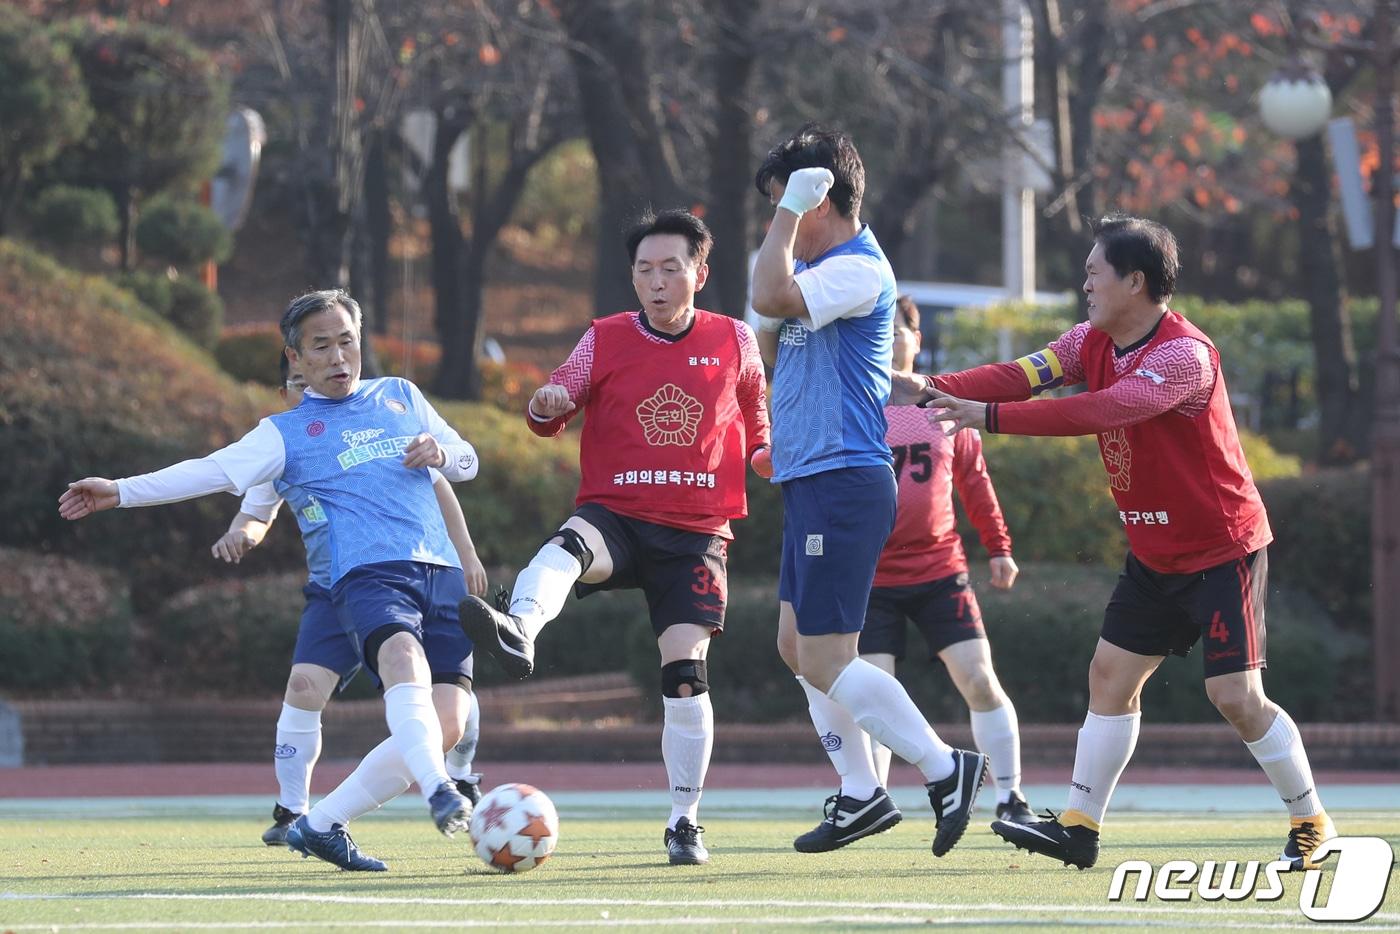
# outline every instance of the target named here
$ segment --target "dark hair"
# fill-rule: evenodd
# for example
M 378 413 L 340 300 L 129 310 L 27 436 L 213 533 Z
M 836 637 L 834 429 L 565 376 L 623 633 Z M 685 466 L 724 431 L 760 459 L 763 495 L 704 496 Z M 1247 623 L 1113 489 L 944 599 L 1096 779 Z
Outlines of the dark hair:
M 1093 225 L 1095 240 L 1102 245 L 1105 258 L 1120 278 L 1136 271 L 1143 273 L 1148 296 L 1155 302 L 1165 302 L 1173 296 L 1180 268 L 1176 238 L 1166 227 L 1153 221 L 1121 214 L 1113 214 L 1104 217 Z
M 920 310 L 910 295 L 899 295 L 896 302 L 895 317 L 897 323 L 902 323 L 912 330 L 916 331 L 920 330 Z
M 791 137 L 770 150 L 756 173 L 755 184 L 758 191 L 767 197 L 774 180 L 785 186 L 793 172 L 802 168 L 823 167 L 832 171 L 835 180 L 829 192 L 831 202 L 842 216 L 849 218 L 857 217 L 863 200 L 865 174 L 862 161 L 850 136 L 843 132 L 816 124 L 806 124 Z
M 688 256 L 697 266 L 705 263 L 713 243 L 713 236 L 706 224 L 698 216 L 685 209 L 671 209 L 656 213 L 646 211 L 628 233 L 625 240 L 630 265 L 635 262 L 636 254 L 641 242 L 648 236 L 670 234 L 684 237 L 688 245 Z
M 280 325 L 285 346 L 300 350 L 301 328 L 303 320 L 310 315 L 322 311 L 333 309 L 338 305 L 343 306 L 351 315 L 355 329 L 359 332 L 361 325 L 361 309 L 357 302 L 342 288 L 309 292 L 297 297 L 290 302 L 283 314 Z
M 284 350 L 279 356 L 279 369 L 282 388 L 285 388 L 290 376 L 290 365 L 289 360 Z

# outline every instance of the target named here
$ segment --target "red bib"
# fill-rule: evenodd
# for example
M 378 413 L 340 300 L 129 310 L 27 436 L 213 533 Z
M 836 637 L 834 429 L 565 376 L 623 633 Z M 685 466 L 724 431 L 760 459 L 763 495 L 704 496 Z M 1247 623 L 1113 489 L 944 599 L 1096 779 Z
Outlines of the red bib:
M 1206 335 L 1182 316 L 1169 310 L 1142 354 L 1168 340 L 1186 336 L 1207 345 L 1217 374 L 1207 408 L 1192 418 L 1172 410 L 1135 425 L 1098 434 L 1098 445 L 1132 550 L 1143 563 L 1162 573 L 1190 573 L 1212 567 L 1262 548 L 1273 539 L 1267 516 L 1240 445 L 1217 350 Z M 1112 386 L 1120 377 L 1114 372 L 1114 347 L 1107 333 L 1090 329 L 1080 352 L 1088 389 L 1097 390 Z
M 745 487 L 746 445 L 744 420 L 735 395 L 742 356 L 732 319 L 697 309 L 694 326 L 678 341 L 667 343 L 648 336 L 641 329 L 636 312 L 622 313 L 594 321 L 595 351 L 581 441 L 581 480 L 577 503 L 596 502 L 624 515 L 694 529 L 697 517 L 741 518 L 747 514 Z

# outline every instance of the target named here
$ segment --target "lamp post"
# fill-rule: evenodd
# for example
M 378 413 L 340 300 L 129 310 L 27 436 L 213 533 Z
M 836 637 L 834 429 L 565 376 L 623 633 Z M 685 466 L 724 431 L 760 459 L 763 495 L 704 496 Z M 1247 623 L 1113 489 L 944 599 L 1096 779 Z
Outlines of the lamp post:
M 1397 286 L 1393 239 L 1395 223 L 1394 196 L 1394 0 L 1377 0 L 1373 30 L 1374 40 L 1352 50 L 1369 53 L 1376 73 L 1376 105 L 1375 130 L 1379 140 L 1380 162 L 1372 184 L 1375 202 L 1377 290 L 1379 301 L 1371 462 L 1374 712 L 1377 720 L 1400 721 L 1400 596 L 1400 337 L 1396 320 Z M 1299 140 L 1321 131 L 1330 110 L 1330 94 L 1322 80 L 1291 63 L 1270 79 L 1260 95 L 1261 116 L 1268 127 L 1281 136 Z

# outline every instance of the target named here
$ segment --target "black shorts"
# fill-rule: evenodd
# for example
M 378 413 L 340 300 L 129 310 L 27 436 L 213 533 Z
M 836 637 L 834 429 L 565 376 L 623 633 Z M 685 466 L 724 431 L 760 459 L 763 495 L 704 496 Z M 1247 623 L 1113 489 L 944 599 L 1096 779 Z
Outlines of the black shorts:
M 889 654 L 903 660 L 907 643 L 907 621 L 912 621 L 921 633 L 928 647 L 930 659 L 935 659 L 942 650 L 957 642 L 986 638 L 978 604 L 967 573 L 961 573 L 919 584 L 872 588 L 864 625 L 859 641 L 859 654 Z
M 639 588 L 643 591 L 649 606 L 652 628 L 658 636 L 668 627 L 679 624 L 698 624 L 722 632 L 727 598 L 727 542 L 722 536 L 679 529 L 617 514 L 598 503 L 586 503 L 578 507 L 574 514 L 594 526 L 602 535 L 613 561 L 612 576 L 597 584 L 576 583 L 575 592 L 580 599 L 596 591 Z
M 1267 559 L 1266 548 L 1239 558 L 1192 574 L 1163 574 L 1146 567 L 1130 552 L 1105 613 L 1101 638 L 1127 651 L 1146 656 L 1187 655 L 1198 639 L 1204 642 L 1204 673 L 1209 677 L 1266 667 L 1265 609 L 1267 590 Z

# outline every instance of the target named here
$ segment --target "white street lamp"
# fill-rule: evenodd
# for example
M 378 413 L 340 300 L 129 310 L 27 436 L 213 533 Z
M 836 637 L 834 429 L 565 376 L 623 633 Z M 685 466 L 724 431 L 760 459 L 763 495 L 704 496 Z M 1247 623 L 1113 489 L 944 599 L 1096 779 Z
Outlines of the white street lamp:
M 1327 83 L 1300 58 L 1295 58 L 1276 71 L 1259 94 L 1260 115 L 1269 130 L 1279 136 L 1295 140 L 1310 137 L 1320 132 L 1326 124 L 1331 112 L 1332 97 Z

